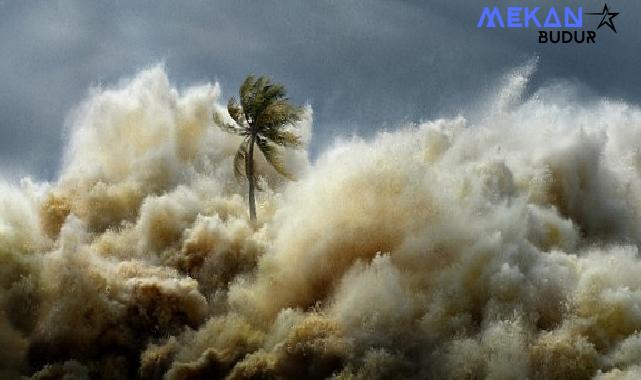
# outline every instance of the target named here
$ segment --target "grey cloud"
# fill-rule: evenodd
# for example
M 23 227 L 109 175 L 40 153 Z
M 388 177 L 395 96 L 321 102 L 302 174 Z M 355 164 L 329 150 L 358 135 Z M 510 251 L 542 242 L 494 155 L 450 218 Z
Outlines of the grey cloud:
M 616 18 L 619 34 L 605 34 L 597 46 L 550 46 L 537 44 L 533 31 L 492 31 L 475 28 L 483 5 L 504 4 L 496 1 L 387 1 L 377 0 L 275 1 L 86 1 L 61 0 L 45 1 L 0 2 L 0 79 L 4 85 L 0 100 L 0 168 L 47 179 L 54 178 L 62 157 L 64 117 L 80 101 L 92 84 L 110 84 L 154 62 L 165 61 L 172 80 L 181 85 L 219 79 L 226 97 L 233 95 L 246 73 L 265 73 L 286 84 L 294 101 L 311 101 L 315 112 L 315 132 L 312 152 L 317 155 L 335 136 L 368 135 L 381 128 L 392 128 L 398 123 L 463 112 L 495 86 L 496 77 L 538 54 L 541 59 L 534 86 L 562 77 L 579 83 L 595 95 L 626 99 L 635 103 L 641 102 L 641 80 L 637 73 L 640 62 L 641 31 L 636 26 L 641 3 L 623 0 L 609 5 L 622 14 Z M 581 4 L 574 0 L 559 4 Z

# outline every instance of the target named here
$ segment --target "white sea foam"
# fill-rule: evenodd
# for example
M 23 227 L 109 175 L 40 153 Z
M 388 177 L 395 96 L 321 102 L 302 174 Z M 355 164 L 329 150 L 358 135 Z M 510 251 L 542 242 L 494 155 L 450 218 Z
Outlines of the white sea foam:
M 549 86 L 522 97 L 536 62 L 510 72 L 474 126 L 462 116 L 411 125 L 364 140 L 336 142 L 311 165 L 305 150 L 286 153 L 286 164 L 299 180 L 285 183 L 259 156 L 257 169 L 267 190 L 258 194 L 258 229 L 248 222 L 245 187 L 233 178 L 232 159 L 241 140 L 214 127 L 212 113 L 227 116 L 217 84 L 178 91 L 170 85 L 162 66 L 151 67 L 115 88 L 97 89 L 74 111 L 61 179 L 49 184 L 1 185 L 0 208 L 0 374 L 4 379 L 26 375 L 77 378 L 190 378 L 194 377 L 383 378 L 634 378 L 641 375 L 641 264 L 637 247 L 641 242 L 641 109 L 625 103 L 603 100 L 577 101 Z M 298 130 L 309 142 L 312 112 L 309 106 Z

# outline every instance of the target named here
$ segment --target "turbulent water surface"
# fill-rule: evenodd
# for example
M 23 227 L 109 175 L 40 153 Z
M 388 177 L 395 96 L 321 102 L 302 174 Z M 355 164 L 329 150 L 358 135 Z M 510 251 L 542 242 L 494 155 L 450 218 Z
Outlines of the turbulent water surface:
M 287 152 L 285 161 L 298 180 L 286 183 L 259 156 L 257 165 L 265 191 L 258 193 L 258 227 L 248 222 L 245 187 L 233 177 L 232 160 L 241 140 L 214 127 L 212 113 L 228 116 L 218 87 L 206 85 L 179 90 L 172 87 L 162 67 L 152 67 L 114 88 L 94 90 L 71 115 L 64 163 L 59 179 L 50 184 L 25 180 L 19 185 L 0 185 L 0 378 L 51 379 L 335 378 L 339 379 L 414 378 L 639 378 L 641 374 L 641 229 L 641 110 L 636 106 L 607 100 L 579 101 L 560 86 L 550 85 L 522 98 L 532 65 L 513 71 L 473 124 L 461 116 L 412 125 L 365 140 L 337 141 L 312 164 L 305 150 Z M 309 106 L 298 129 L 306 142 L 311 138 L 312 111 Z

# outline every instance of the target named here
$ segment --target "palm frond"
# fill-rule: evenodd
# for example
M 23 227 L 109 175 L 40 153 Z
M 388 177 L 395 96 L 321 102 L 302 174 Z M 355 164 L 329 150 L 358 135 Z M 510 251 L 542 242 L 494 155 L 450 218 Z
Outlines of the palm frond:
M 249 132 L 244 128 L 236 124 L 229 124 L 225 122 L 220 114 L 214 112 L 213 118 L 214 124 L 224 131 L 238 135 L 242 136 L 246 136 Z
M 255 124 L 260 133 L 272 129 L 280 129 L 285 126 L 294 124 L 301 119 L 302 112 L 302 108 L 290 104 L 285 100 L 278 100 L 269 104 L 258 117 Z
M 270 78 L 263 76 L 257 77 L 250 75 L 246 79 L 241 86 L 239 93 L 241 98 L 240 100 L 245 116 L 253 121 L 257 120 L 264 111 L 272 104 L 278 101 L 285 101 L 286 91 L 284 86 L 279 84 L 275 84 L 271 82 Z
M 286 91 L 284 86 L 279 84 L 271 84 L 271 83 L 264 87 L 263 94 L 264 99 L 270 102 L 275 100 L 284 99 L 286 95 Z
M 250 95 L 253 89 L 255 81 L 256 81 L 255 76 L 250 74 L 246 78 L 241 85 L 239 89 L 239 93 L 241 102 L 241 105 L 245 106 L 245 104 L 244 99 L 248 98 Z
M 240 87 L 239 91 L 240 101 L 241 105 L 246 116 L 252 118 L 256 115 L 253 112 L 253 107 L 254 101 L 256 94 L 256 79 L 254 75 L 248 75 Z
M 234 174 L 237 180 L 242 181 L 246 177 L 245 168 L 245 164 L 247 157 L 248 148 L 248 144 L 249 140 L 245 139 L 240 145 L 236 153 L 234 160 Z
M 232 97 L 229 101 L 227 107 L 228 112 L 233 119 L 240 125 L 243 125 L 245 121 L 242 108 L 239 103 L 238 103 L 234 97 Z
M 259 94 L 263 92 L 264 87 L 268 85 L 270 83 L 270 79 L 268 77 L 264 76 L 260 76 L 255 80 L 254 85 L 254 90 L 256 94 Z
M 260 117 L 260 116 L 269 105 L 277 101 L 285 99 L 286 92 L 284 86 L 276 84 L 272 84 L 268 78 L 264 78 L 264 80 L 256 83 L 256 95 L 254 99 L 253 108 L 252 112 L 256 119 Z M 259 78 L 263 80 L 263 77 Z
M 302 148 L 303 144 L 301 137 L 290 131 L 285 131 L 275 128 L 264 131 L 261 135 L 273 143 L 280 146 L 288 148 Z
M 267 141 L 268 140 L 260 137 L 256 139 L 256 143 L 260 150 L 263 154 L 265 158 L 276 171 L 283 176 L 289 179 L 292 179 L 292 176 L 285 170 L 281 155 L 277 147 Z

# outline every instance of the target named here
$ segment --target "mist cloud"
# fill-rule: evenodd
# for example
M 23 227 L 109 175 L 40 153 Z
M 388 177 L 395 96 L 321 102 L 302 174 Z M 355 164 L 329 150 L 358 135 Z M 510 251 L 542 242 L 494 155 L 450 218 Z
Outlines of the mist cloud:
M 639 205 L 640 189 L 638 149 L 641 137 L 641 109 L 626 103 L 605 100 L 585 102 L 549 86 L 526 92 L 537 63 L 533 61 L 504 75 L 478 123 L 461 116 L 408 125 L 395 131 L 335 143 L 310 164 L 306 151 L 290 151 L 286 162 L 299 181 L 283 182 L 264 161 L 258 159 L 258 172 L 267 190 L 258 194 L 259 227 L 253 229 L 247 216 L 244 185 L 233 179 L 232 159 L 239 140 L 213 126 L 212 112 L 227 117 L 218 85 L 200 85 L 179 90 L 171 84 L 162 65 L 151 67 L 116 86 L 93 91 L 68 119 L 70 129 L 61 176 L 50 184 L 24 180 L 20 186 L 3 185 L 0 200 L 0 305 L 1 375 L 5 377 L 125 378 L 129 377 L 178 379 L 198 377 L 332 378 L 520 377 L 545 378 L 638 376 L 641 278 Z M 310 137 L 312 112 L 309 107 L 298 128 L 305 137 Z

